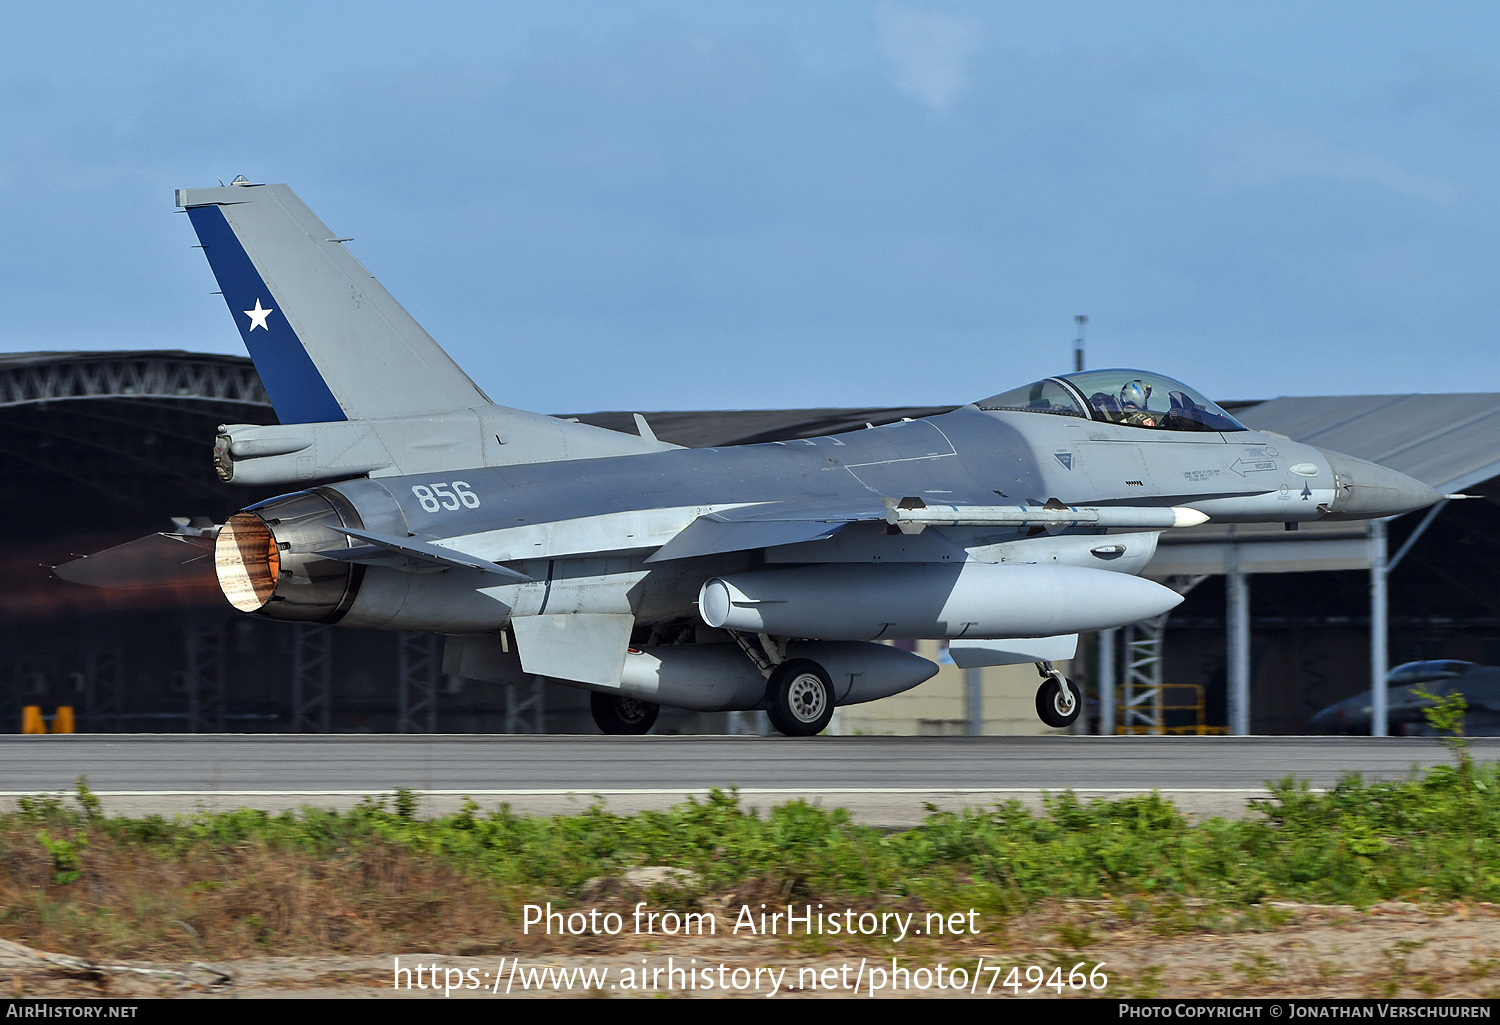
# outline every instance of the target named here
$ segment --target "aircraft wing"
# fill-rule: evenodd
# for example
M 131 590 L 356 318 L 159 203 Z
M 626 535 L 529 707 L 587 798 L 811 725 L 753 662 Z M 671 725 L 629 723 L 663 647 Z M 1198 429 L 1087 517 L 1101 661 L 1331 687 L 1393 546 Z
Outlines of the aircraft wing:
M 1005 507 L 970 505 L 928 505 L 918 498 L 884 499 L 869 504 L 845 501 L 827 503 L 794 502 L 753 505 L 701 515 L 645 561 L 650 563 L 826 539 L 853 522 L 884 522 L 906 533 L 919 533 L 928 526 L 1047 526 L 1056 529 L 1076 525 L 1154 529 L 1195 525 L 1209 518 L 1193 509 L 1116 507 L 1074 508 L 1051 499 L 1047 505 Z
M 711 513 L 699 517 L 647 559 L 647 563 L 658 562 L 826 539 L 851 522 L 884 520 L 884 508 L 878 505 L 869 506 L 846 503 L 823 505 L 815 503 L 773 503 Z

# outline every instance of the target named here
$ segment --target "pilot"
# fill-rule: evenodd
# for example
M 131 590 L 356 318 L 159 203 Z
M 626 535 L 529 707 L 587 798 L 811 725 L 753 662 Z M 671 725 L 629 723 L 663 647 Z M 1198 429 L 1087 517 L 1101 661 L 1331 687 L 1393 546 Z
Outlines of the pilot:
M 1161 415 L 1146 408 L 1152 390 L 1151 385 L 1139 379 L 1135 379 L 1123 386 L 1120 393 L 1120 402 L 1122 413 L 1120 422 L 1132 425 L 1148 427 L 1157 427 L 1161 425 Z

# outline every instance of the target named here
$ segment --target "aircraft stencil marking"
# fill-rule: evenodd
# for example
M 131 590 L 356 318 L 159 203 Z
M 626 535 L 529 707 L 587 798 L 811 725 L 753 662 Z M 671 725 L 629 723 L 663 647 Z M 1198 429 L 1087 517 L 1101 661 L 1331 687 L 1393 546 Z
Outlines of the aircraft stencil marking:
M 265 619 L 445 635 L 444 674 L 517 685 L 542 676 L 589 690 L 595 721 L 605 733 L 647 733 L 663 705 L 710 712 L 763 710 L 780 733 L 808 737 L 825 729 L 836 707 L 900 694 L 937 674 L 935 663 L 874 639 L 943 639 L 961 668 L 1034 663 L 1042 677 L 1035 708 L 1047 726 L 1066 727 L 1079 717 L 1083 696 L 1051 664 L 1074 656 L 1079 632 L 1115 628 L 1165 613 L 1182 601 L 1177 592 L 1141 577 L 1162 531 L 1206 522 L 1265 523 L 1386 517 L 1430 506 L 1444 497 L 1413 478 L 1334 452 L 1278 439 L 1278 449 L 1186 384 L 1146 370 L 1111 369 L 1054 376 L 938 415 L 814 439 L 693 450 L 660 441 L 639 414 L 632 434 L 494 404 L 288 187 L 238 181 L 227 187 L 177 191 L 231 311 L 251 318 L 243 335 L 281 423 L 219 427 L 213 467 L 224 482 L 295 489 L 232 515 L 213 539 L 214 573 L 233 608 Z M 157 534 L 57 568 L 59 577 L 100 587 L 180 581 L 180 548 Z M 1295 473 L 1334 482 L 1294 504 L 1275 461 L 1284 448 Z M 284 320 L 269 331 L 269 281 Z M 1202 466 L 1234 452 L 1229 475 Z
M 413 485 L 411 491 L 426 512 L 437 512 L 440 508 L 455 511 L 461 506 L 471 509 L 479 508 L 481 500 L 470 488 L 467 482 L 455 481 L 450 484 L 444 483 L 435 483 L 431 485 Z

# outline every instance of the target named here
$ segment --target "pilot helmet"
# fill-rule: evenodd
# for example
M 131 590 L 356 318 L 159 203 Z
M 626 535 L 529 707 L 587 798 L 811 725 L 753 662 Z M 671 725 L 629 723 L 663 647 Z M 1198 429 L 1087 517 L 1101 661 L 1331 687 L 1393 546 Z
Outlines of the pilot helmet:
M 1120 398 L 1123 405 L 1145 409 L 1151 392 L 1151 386 L 1141 380 L 1137 379 L 1129 382 L 1121 390 Z

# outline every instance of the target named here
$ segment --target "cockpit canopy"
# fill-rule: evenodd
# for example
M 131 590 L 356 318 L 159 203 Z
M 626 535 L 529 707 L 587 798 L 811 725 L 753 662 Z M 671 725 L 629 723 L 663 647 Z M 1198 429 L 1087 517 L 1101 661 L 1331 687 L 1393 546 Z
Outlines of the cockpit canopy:
M 1181 382 L 1157 374 L 1131 369 L 1113 369 L 1077 373 L 1048 379 L 982 400 L 976 404 L 982 410 L 1011 410 L 1058 414 L 1147 429 L 1196 432 L 1248 430 L 1225 411 Z

